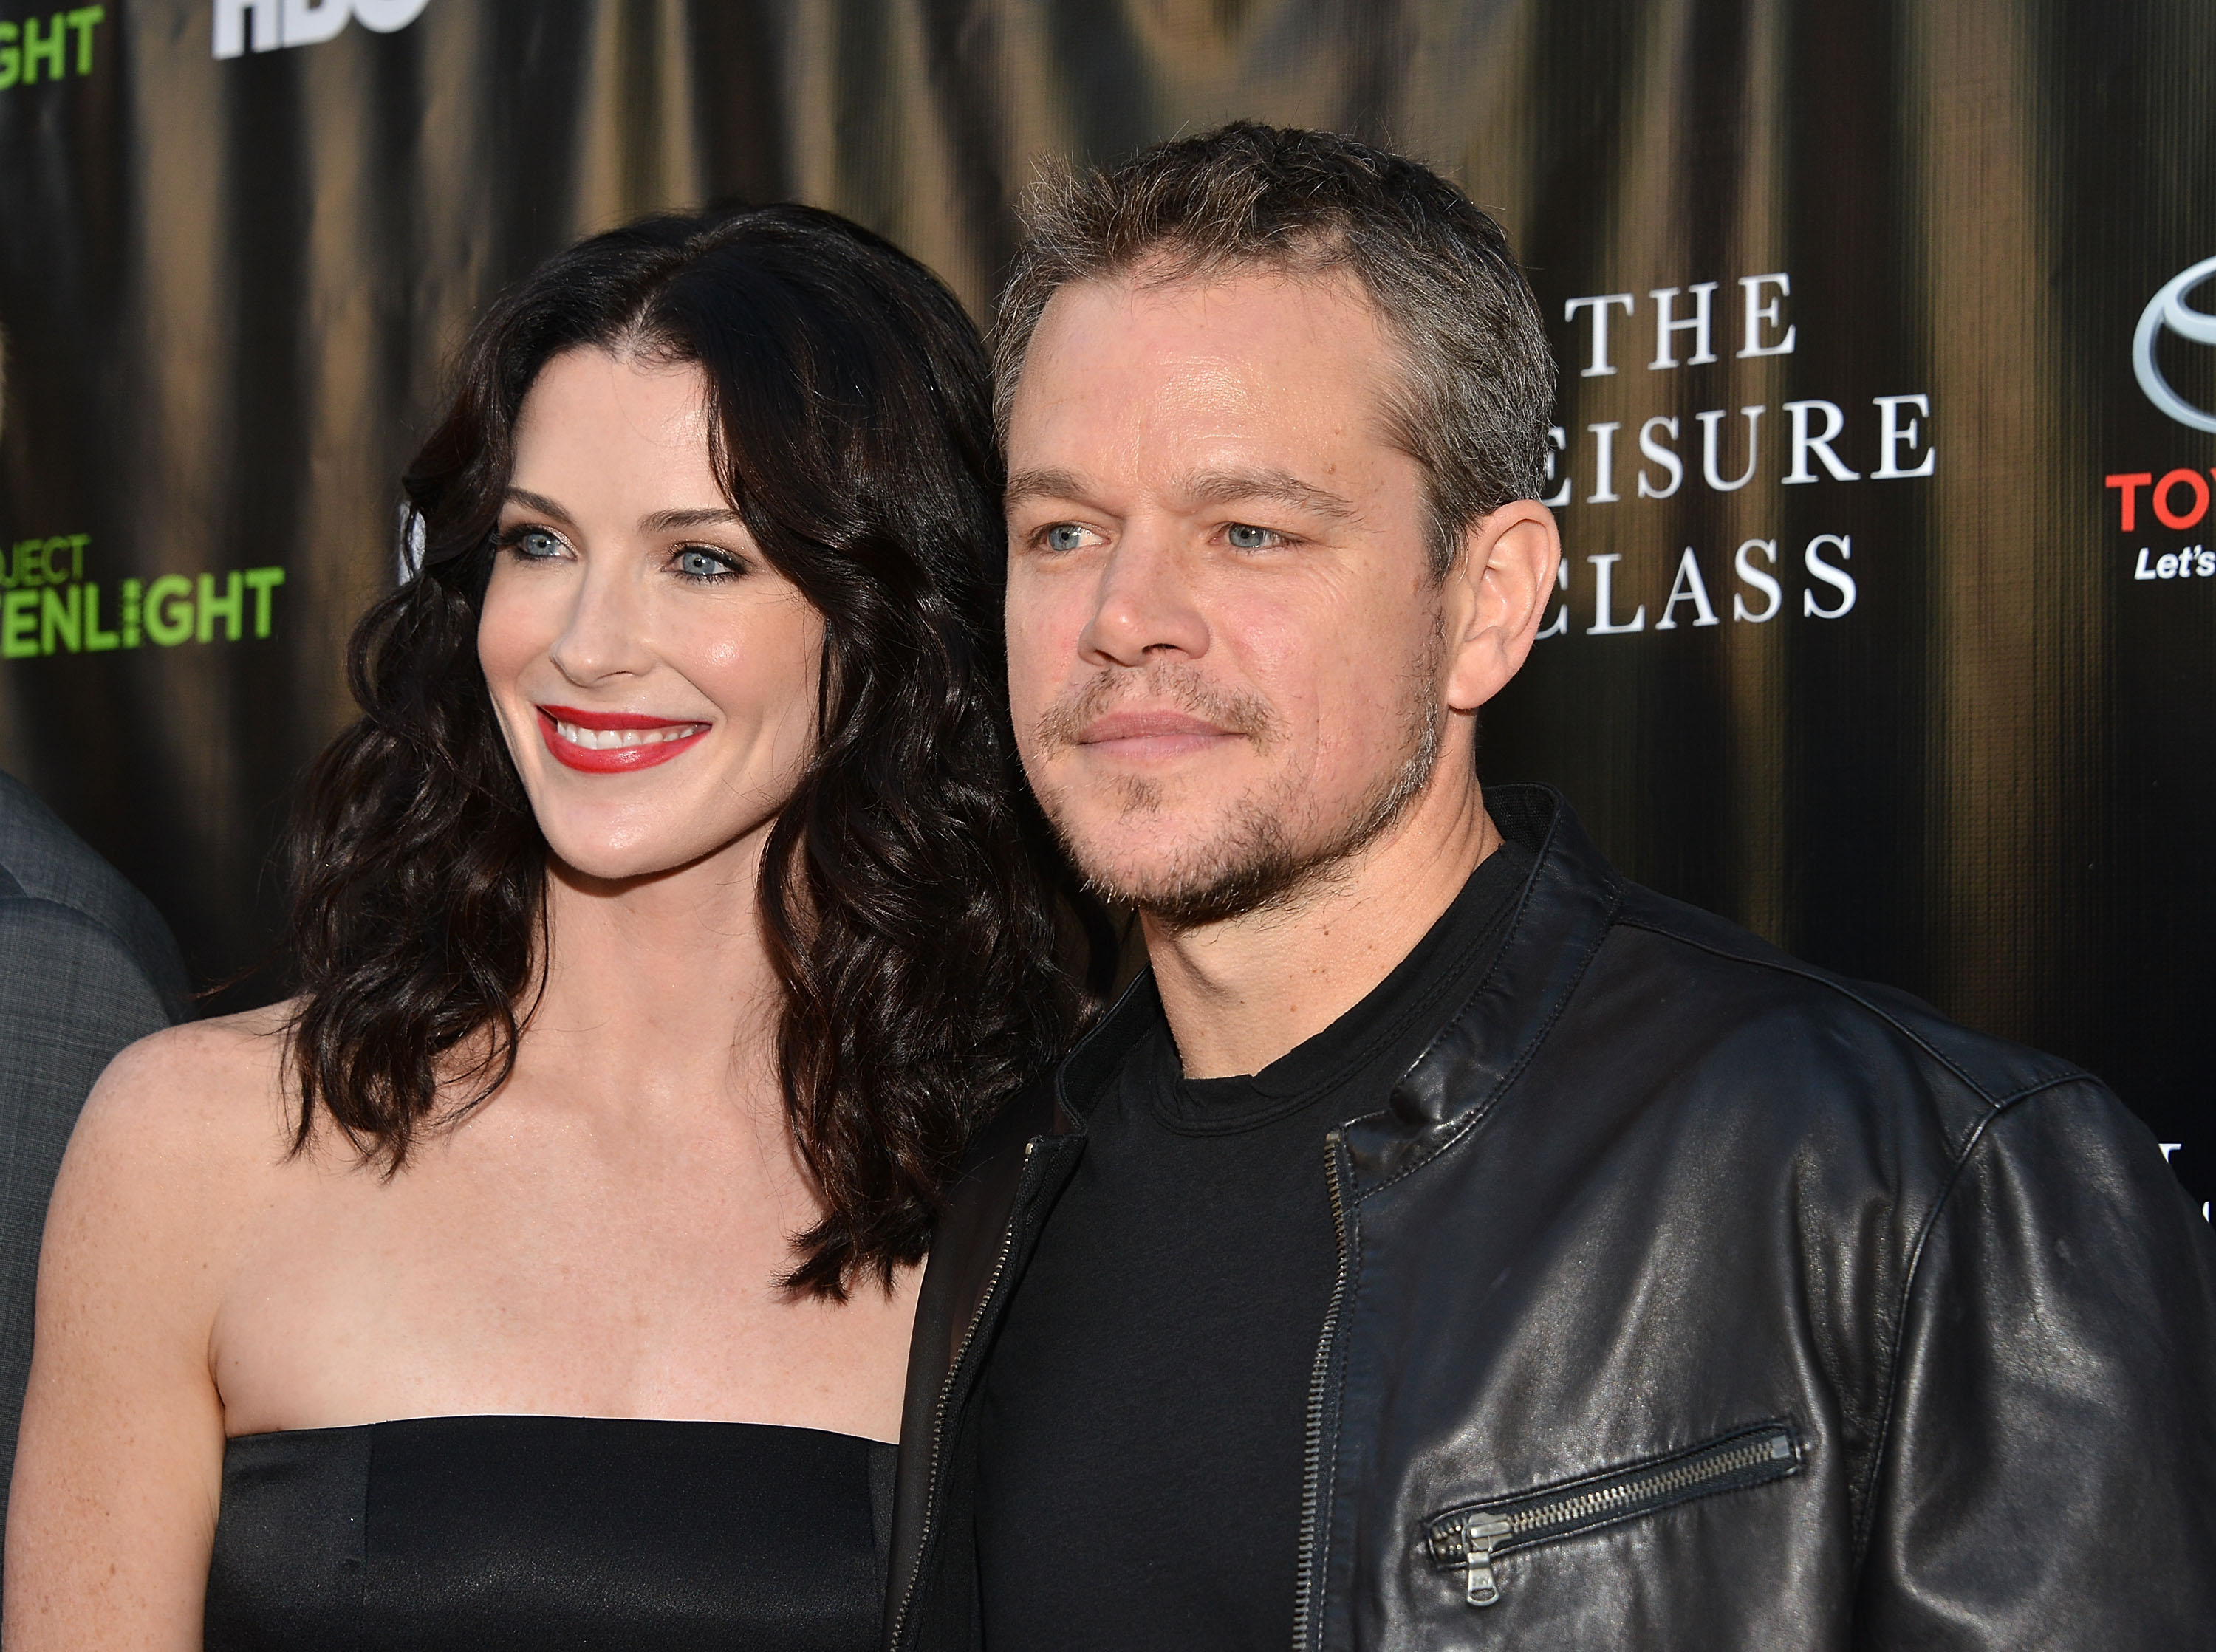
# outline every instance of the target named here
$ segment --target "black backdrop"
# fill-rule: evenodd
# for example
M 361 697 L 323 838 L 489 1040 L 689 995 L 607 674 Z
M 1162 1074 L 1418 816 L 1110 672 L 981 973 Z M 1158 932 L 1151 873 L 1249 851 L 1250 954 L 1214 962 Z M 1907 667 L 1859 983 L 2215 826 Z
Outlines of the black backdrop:
M 1820 963 L 1909 987 L 1968 1022 L 2071 1054 L 2109 1078 L 2154 1127 L 2198 1199 L 2216 1195 L 2216 1116 L 2200 1049 L 2212 997 L 2209 857 L 2216 459 L 2216 287 L 2174 282 L 2216 253 L 2216 14 L 2201 0 L 1394 3 L 1383 0 L 0 0 L 0 758 L 154 898 L 208 981 L 264 956 L 280 901 L 268 855 L 288 786 L 348 712 L 338 660 L 348 620 L 392 573 L 396 476 L 436 404 L 443 358 L 500 285 L 576 236 L 661 205 L 798 197 L 850 213 L 925 258 L 982 314 L 1016 234 L 1011 203 L 1045 156 L 1109 159 L 1151 138 L 1242 114 L 1350 130 L 1428 157 L 1498 212 L 1529 261 L 1564 365 L 1558 494 L 1571 571 L 1538 657 L 1487 718 L 1487 777 L 1553 778 L 1634 875 L 1732 916 Z

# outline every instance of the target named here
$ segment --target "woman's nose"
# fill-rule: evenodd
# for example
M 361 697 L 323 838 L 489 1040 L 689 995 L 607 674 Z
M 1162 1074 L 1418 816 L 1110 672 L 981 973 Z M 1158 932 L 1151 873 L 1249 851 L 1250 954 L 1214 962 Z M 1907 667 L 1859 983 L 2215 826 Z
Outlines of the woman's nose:
M 579 584 L 563 631 L 549 653 L 554 665 L 573 681 L 585 686 L 612 677 L 642 674 L 651 663 L 647 605 L 637 581 L 618 569 L 588 566 Z

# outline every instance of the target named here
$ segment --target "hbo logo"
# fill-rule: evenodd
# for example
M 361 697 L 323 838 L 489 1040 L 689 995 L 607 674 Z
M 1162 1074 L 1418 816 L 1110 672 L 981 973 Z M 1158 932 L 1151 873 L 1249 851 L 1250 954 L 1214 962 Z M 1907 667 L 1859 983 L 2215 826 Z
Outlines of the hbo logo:
M 374 32 L 391 33 L 408 26 L 422 12 L 429 0 L 213 0 L 213 56 L 218 58 L 237 58 L 250 46 L 256 52 L 319 43 L 335 37 L 354 19 Z

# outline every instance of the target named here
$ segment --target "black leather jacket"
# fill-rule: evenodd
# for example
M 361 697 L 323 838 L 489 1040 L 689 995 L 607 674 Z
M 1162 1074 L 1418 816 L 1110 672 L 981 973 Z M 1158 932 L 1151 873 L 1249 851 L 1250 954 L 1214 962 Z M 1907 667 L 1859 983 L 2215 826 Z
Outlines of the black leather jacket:
M 1331 1133 L 1325 1166 L 1339 1225 L 1340 1275 L 1313 1367 L 1296 1612 L 1297 1648 L 1732 1649 L 2176 1649 L 2216 1646 L 2216 1244 L 2143 1127 L 2098 1084 L 2066 1063 L 1961 1029 L 1908 997 L 1828 977 L 1720 921 L 1621 881 L 1551 792 L 1500 789 L 1487 799 L 1503 832 L 1539 855 L 1501 956 L 1483 986 L 1376 1112 Z M 941 1223 L 919 1311 L 901 1461 L 886 1634 L 896 1649 L 970 1649 L 978 1643 L 972 1508 L 978 1378 L 1005 1307 L 1084 1144 L 1086 1106 L 1131 1031 L 1113 1010 L 1057 1072 L 986 1132 Z

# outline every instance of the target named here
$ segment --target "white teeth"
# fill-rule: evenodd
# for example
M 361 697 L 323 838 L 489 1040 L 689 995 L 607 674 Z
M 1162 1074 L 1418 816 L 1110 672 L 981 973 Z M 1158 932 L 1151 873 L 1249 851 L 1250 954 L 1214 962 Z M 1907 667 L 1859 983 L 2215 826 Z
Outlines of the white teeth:
M 662 728 L 595 730 L 556 720 L 555 728 L 564 740 L 588 749 L 606 750 L 661 743 L 686 738 L 705 728 L 704 723 L 673 724 Z

